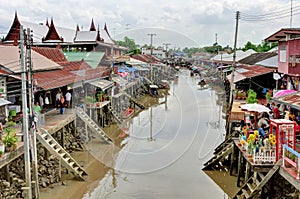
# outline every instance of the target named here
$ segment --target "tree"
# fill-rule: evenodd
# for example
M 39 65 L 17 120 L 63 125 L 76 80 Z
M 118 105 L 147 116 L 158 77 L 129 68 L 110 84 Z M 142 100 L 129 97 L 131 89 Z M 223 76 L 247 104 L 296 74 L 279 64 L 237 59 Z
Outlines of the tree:
M 129 38 L 130 37 L 125 36 L 124 39 L 124 41 L 116 41 L 117 44 L 124 47 L 128 47 L 129 48 L 129 52 L 136 50 L 138 47 L 139 49 L 139 45 L 135 43 L 135 42 L 134 40 Z
M 251 49 L 257 52 L 267 52 L 278 45 L 277 43 L 271 43 L 263 41 L 262 42 L 262 43 L 257 45 L 253 44 L 249 41 L 244 45 L 245 46 L 241 49 L 244 51 L 248 51 L 247 50 Z

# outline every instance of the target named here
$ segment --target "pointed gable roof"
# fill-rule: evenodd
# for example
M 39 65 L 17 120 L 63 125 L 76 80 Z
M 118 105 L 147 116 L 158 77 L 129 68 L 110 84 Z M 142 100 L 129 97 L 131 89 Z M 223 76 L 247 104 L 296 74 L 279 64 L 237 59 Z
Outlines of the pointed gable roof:
M 46 19 L 46 26 L 50 27 L 49 26 L 48 19 Z
M 96 30 L 93 19 L 92 17 L 91 27 L 90 25 L 90 31 L 96 31 Z
M 44 36 L 42 40 L 43 42 L 47 42 L 49 40 L 54 41 L 52 40 L 58 41 L 62 41 L 63 43 L 63 38 L 59 36 L 59 35 L 55 27 L 53 21 L 53 17 L 51 20 L 51 23 L 47 34 L 45 38 Z
M 97 36 L 96 41 L 103 41 L 101 42 L 105 41 L 100 37 L 100 32 L 99 23 L 98 25 Z
M 10 29 L 8 33 L 3 41 L 5 42 L 6 41 L 12 41 L 19 40 L 19 36 L 20 28 L 21 23 L 20 22 L 17 15 L 17 11 L 16 10 L 14 20 Z

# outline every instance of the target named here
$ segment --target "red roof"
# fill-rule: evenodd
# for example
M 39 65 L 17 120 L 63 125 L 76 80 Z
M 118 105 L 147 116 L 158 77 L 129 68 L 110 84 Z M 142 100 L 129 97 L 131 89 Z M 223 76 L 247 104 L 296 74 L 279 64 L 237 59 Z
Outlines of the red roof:
M 63 62 L 59 63 L 63 68 L 63 70 L 71 71 L 82 70 L 91 69 L 90 65 L 88 64 L 84 61 L 73 61 L 71 62 Z
M 63 42 L 63 38 L 59 36 L 57 31 L 54 25 L 53 20 L 54 19 L 51 19 L 51 23 L 47 34 L 46 37 L 43 37 L 43 42 L 49 40 L 59 40 Z
M 131 56 L 135 59 L 148 63 L 156 63 L 160 61 L 160 60 L 153 56 L 145 54 L 141 55 L 143 54 L 138 54 Z
M 57 63 L 60 62 L 67 62 L 67 60 L 63 52 L 60 48 L 56 48 L 42 47 L 32 47 L 32 51 L 33 50 L 40 54 Z
M 34 73 L 33 76 L 34 80 L 37 82 L 37 86 L 45 90 L 48 90 L 64 86 L 83 80 L 83 78 L 74 74 L 71 72 L 64 70 L 51 70 L 53 71 L 49 71 Z
M 89 80 L 98 78 L 103 77 L 108 77 L 110 73 L 110 67 L 99 67 L 92 69 L 88 69 L 83 72 L 85 72 L 84 77 L 85 80 Z
M 281 29 L 275 33 L 265 39 L 265 41 L 270 42 L 278 41 L 284 38 L 286 38 L 286 35 L 299 35 L 300 33 L 300 29 L 296 28 L 285 28 Z
M 236 70 L 239 70 L 237 69 L 242 68 L 247 70 L 249 71 L 241 72 L 241 74 L 247 78 L 249 78 L 253 77 L 258 76 L 269 73 L 274 72 L 274 68 L 270 68 L 262 66 L 254 65 L 241 65 L 243 66 L 238 66 Z
M 4 40 L 5 41 L 13 41 L 16 40 L 14 39 L 19 40 L 20 24 L 21 26 L 21 24 L 17 16 L 17 12 L 15 12 L 15 17 L 12 25 L 9 31 Z

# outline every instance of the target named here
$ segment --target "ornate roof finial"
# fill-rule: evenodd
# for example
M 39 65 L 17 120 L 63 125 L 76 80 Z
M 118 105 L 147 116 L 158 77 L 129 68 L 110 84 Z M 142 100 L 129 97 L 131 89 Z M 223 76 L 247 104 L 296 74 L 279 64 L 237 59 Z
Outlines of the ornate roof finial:
M 96 30 L 93 19 L 92 17 L 91 28 L 90 26 L 90 31 L 96 31 Z
M 48 18 L 46 18 L 46 26 L 49 27 Z

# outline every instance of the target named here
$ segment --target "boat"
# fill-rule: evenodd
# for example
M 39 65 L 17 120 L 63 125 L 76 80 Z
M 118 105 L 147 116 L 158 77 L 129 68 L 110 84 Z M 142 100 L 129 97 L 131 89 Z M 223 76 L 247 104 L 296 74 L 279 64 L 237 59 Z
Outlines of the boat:
M 154 97 L 158 96 L 158 90 L 160 88 L 156 85 L 152 85 L 154 84 L 150 85 L 149 86 L 149 91 L 150 95 L 152 95 Z
M 133 115 L 134 111 L 134 108 L 127 108 L 122 114 L 122 119 L 126 119 Z

